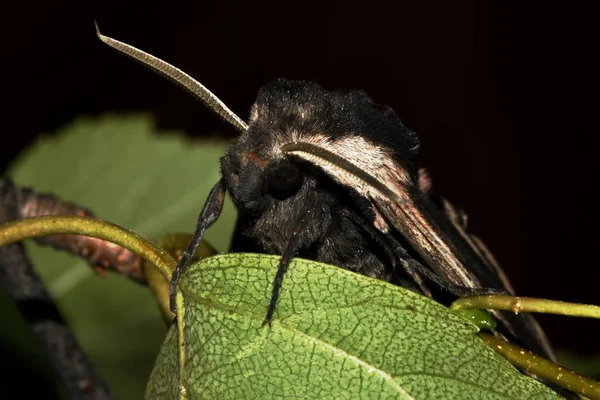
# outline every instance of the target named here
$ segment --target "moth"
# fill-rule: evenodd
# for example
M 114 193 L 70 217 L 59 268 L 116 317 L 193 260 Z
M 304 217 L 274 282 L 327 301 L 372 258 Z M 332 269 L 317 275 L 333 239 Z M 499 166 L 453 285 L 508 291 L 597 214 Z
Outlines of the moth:
M 316 83 L 279 79 L 265 85 L 259 91 L 247 124 L 204 86 L 179 69 L 143 51 L 101 34 L 96 25 L 97 35 L 104 43 L 177 83 L 207 105 L 239 131 L 240 135 L 220 160 L 222 177 L 212 189 L 200 214 L 193 237 L 171 279 L 171 296 L 175 293 L 177 279 L 196 250 L 206 231 L 220 216 L 226 192 L 230 195 L 238 211 L 237 236 L 244 239 L 237 249 L 281 255 L 264 323 L 271 323 L 289 262 L 295 257 L 313 259 L 406 287 L 438 300 L 456 296 L 513 292 L 511 285 L 491 254 L 480 240 L 467 232 L 464 215 L 447 201 L 430 193 L 431 182 L 425 170 L 418 167 L 419 140 L 417 134 L 406 127 L 391 108 L 374 103 L 363 91 L 326 91 Z M 545 335 L 530 314 L 518 315 L 495 311 L 494 315 L 499 321 L 498 334 L 550 359 L 555 358 Z

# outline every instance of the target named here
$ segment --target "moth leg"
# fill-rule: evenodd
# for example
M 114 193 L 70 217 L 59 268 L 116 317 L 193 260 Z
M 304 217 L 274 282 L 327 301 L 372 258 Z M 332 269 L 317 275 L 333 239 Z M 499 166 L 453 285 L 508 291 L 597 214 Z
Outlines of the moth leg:
M 292 236 L 280 260 L 275 278 L 273 282 L 272 293 L 266 316 L 262 324 L 263 326 L 266 324 L 271 324 L 275 309 L 279 298 L 283 280 L 291 261 L 300 249 L 301 247 L 300 233 L 302 228 L 298 227 Z
M 186 267 L 189 261 L 195 253 L 202 239 L 207 228 L 211 226 L 216 221 L 220 215 L 224 204 L 225 190 L 224 180 L 220 179 L 211 190 L 204 206 L 200 214 L 196 228 L 192 238 L 181 258 L 178 262 L 177 266 L 171 277 L 169 298 L 170 302 L 170 310 L 175 313 L 176 303 L 175 305 L 176 285 L 179 277 Z

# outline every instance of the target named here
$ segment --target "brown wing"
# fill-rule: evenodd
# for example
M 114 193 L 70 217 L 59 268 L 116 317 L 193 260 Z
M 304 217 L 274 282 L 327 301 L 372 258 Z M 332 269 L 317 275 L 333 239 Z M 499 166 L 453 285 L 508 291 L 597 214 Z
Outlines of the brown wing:
M 283 153 L 310 162 L 318 167 L 339 183 L 352 188 L 372 202 L 376 216 L 374 226 L 384 233 L 391 234 L 391 226 L 402 236 L 422 259 L 428 268 L 438 276 L 458 287 L 478 289 L 488 288 L 503 289 L 509 293 L 513 292 L 512 287 L 489 252 L 478 239 L 468 234 L 459 222 L 459 215 L 453 207 L 447 203 L 446 213 L 434 204 L 420 186 L 429 186 L 429 179 L 424 175 L 423 179 L 412 176 L 409 168 L 405 168 L 395 159 L 390 151 L 380 147 L 359 136 L 349 136 L 340 140 L 330 141 L 316 135 L 313 143 L 296 141 L 280 146 Z M 509 336 L 523 343 L 531 350 L 550 359 L 555 359 L 546 337 L 530 315 L 518 315 L 494 311 L 493 313 Z
M 469 233 L 467 230 L 467 215 L 461 210 L 457 209 L 446 199 L 440 197 L 440 201 L 445 214 L 452 223 L 457 231 L 479 256 L 483 263 L 485 263 L 490 270 L 494 272 L 496 277 L 501 280 L 508 293 L 515 295 L 513 287 L 505 273 L 493 255 L 479 237 Z M 530 314 L 522 314 L 521 317 L 532 332 L 547 356 L 556 362 L 556 357 L 549 341 L 545 333 L 534 317 Z
M 406 201 L 394 203 L 385 198 L 373 197 L 373 202 L 386 218 L 410 244 L 413 249 L 422 257 L 428 267 L 438 275 L 458 286 L 465 286 L 471 288 L 501 288 L 514 295 L 513 287 L 495 259 L 481 240 L 467 232 L 464 215 L 459 212 L 446 199 L 442 200 L 444 211 L 437 207 L 426 194 L 419 190 L 397 188 Z M 541 328 L 530 314 L 516 315 L 509 312 L 491 311 L 495 318 L 501 322 L 505 333 L 523 343 L 532 351 L 554 360 L 555 356 L 547 338 Z

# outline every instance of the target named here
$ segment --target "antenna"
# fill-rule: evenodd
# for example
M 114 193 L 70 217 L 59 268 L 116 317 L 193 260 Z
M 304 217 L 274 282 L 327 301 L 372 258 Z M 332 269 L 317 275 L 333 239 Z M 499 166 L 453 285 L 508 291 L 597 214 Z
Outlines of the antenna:
M 152 55 L 127 44 L 101 34 L 97 23 L 95 23 L 97 35 L 99 39 L 112 48 L 130 57 L 153 70 L 160 75 L 173 81 L 178 84 L 204 103 L 226 121 L 233 125 L 238 131 L 245 131 L 249 126 L 232 111 L 215 95 L 203 85 L 181 70 Z

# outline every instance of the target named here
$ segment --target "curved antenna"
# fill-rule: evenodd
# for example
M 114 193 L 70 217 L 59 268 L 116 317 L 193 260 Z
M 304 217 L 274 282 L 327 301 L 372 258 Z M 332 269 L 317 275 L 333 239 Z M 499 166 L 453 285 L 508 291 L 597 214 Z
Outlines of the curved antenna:
M 383 182 L 344 158 L 320 146 L 306 142 L 295 142 L 281 146 L 280 149 L 284 154 L 293 155 L 310 162 L 320 167 L 329 167 L 333 172 L 334 176 L 339 178 L 343 177 L 348 181 L 361 182 L 369 187 L 374 189 L 393 202 L 398 203 L 403 201 L 403 198 L 395 191 L 391 189 Z
M 95 23 L 97 35 L 99 39 L 112 48 L 130 57 L 148 67 L 158 73 L 162 76 L 170 79 L 181 86 L 197 98 L 203 102 L 225 120 L 231 124 L 240 131 L 245 131 L 249 126 L 232 111 L 217 97 L 203 85 L 181 70 L 149 54 L 129 45 L 101 34 L 97 23 Z

